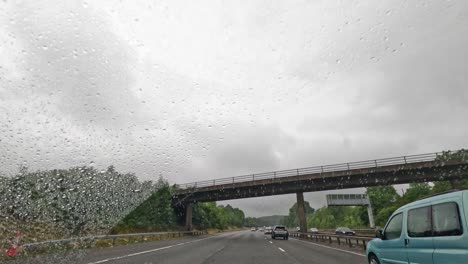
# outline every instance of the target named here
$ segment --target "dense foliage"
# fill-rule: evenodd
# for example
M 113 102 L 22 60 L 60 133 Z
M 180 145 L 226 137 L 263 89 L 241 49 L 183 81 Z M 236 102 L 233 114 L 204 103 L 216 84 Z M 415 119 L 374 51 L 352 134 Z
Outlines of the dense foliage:
M 175 212 L 171 205 L 171 188 L 168 183 L 168 182 L 160 178 L 158 182 L 158 190 L 154 192 L 151 196 L 138 206 L 121 220 L 112 230 L 113 233 L 151 232 L 152 231 L 163 231 L 177 229 L 177 220 Z
M 248 227 L 254 227 L 273 226 L 282 223 L 287 216 L 281 215 L 272 215 L 272 216 L 252 217 L 248 217 L 245 219 L 245 223 L 244 225 Z
M 54 227 L 63 230 L 63 236 L 73 236 L 92 233 L 93 234 L 105 233 L 122 218 L 156 190 L 159 186 L 150 182 L 140 182 L 134 174 L 121 174 L 116 171 L 111 165 L 107 170 L 99 171 L 91 167 L 80 167 L 58 170 L 29 172 L 23 167 L 15 177 L 0 177 L 0 218 L 8 219 L 10 223 L 52 223 Z M 13 231 L 19 227 L 10 226 Z
M 115 167 L 111 166 L 105 170 L 100 171 L 91 167 L 80 167 L 58 170 L 29 172 L 26 168 L 22 168 L 18 174 L 13 177 L 0 177 L 0 235 L 9 237 L 14 230 L 28 230 L 32 227 L 41 227 L 37 232 L 26 234 L 30 239 L 41 240 L 93 234 L 102 234 L 111 232 L 137 232 L 175 230 L 184 228 L 180 219 L 184 218 L 171 206 L 171 188 L 166 180 L 161 178 L 155 183 L 150 181 L 140 182 L 134 174 L 123 174 L 116 171 Z M 244 213 L 239 209 L 228 206 L 218 206 L 214 203 L 201 203 L 194 206 L 194 225 L 198 228 L 216 228 L 223 229 L 234 226 L 241 227 L 244 222 Z
M 242 227 L 244 224 L 245 216 L 243 211 L 237 208 L 233 208 L 233 207 L 229 205 L 223 206 L 221 205 L 217 206 L 215 202 L 207 202 L 205 203 L 199 203 L 194 205 L 193 210 L 193 225 L 198 228 L 201 229 L 215 228 L 220 229 L 226 229 L 229 227 Z
M 283 219 L 282 218 L 281 224 L 286 226 L 289 227 L 295 227 L 299 226 L 299 221 L 297 215 L 297 203 L 295 203 L 289 210 L 289 212 L 287 216 Z M 311 215 L 314 213 L 315 209 L 310 206 L 309 202 L 305 201 L 304 204 L 306 217 Z

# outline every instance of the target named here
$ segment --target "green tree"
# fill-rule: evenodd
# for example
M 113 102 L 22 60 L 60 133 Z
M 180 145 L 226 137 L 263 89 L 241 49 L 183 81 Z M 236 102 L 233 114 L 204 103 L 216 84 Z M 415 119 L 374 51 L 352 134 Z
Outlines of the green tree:
M 396 202 L 399 197 L 399 196 L 393 186 L 379 186 L 377 187 L 368 187 L 366 192 L 369 198 L 373 208 L 374 212 L 374 214 L 378 214 L 379 213 L 381 209 L 391 206 Z
M 114 230 L 115 231 L 124 229 L 128 231 L 163 231 L 173 229 L 176 225 L 176 217 L 173 209 L 171 206 L 171 189 L 168 183 L 162 179 L 158 181 L 159 185 L 159 189 L 155 192 L 147 199 L 133 210 L 119 222 L 117 226 Z
M 221 229 L 225 229 L 229 227 L 243 227 L 245 220 L 245 216 L 242 210 L 234 208 L 230 205 L 222 206 L 223 205 L 217 206 L 215 202 L 207 202 L 203 203 L 198 203 L 193 206 L 193 222 L 194 226 L 200 229 L 214 228 Z
M 398 201 L 397 205 L 400 206 L 415 201 L 419 199 L 430 195 L 432 191 L 430 186 L 426 183 L 411 183 L 408 188 L 405 192 L 402 197 L 399 198 Z
M 353 228 L 358 227 L 362 227 L 366 224 L 361 218 L 362 211 L 362 207 L 344 206 L 333 206 L 329 207 L 324 207 L 319 209 L 312 214 L 308 218 L 308 226 L 315 227 L 321 229 L 328 229 L 335 228 L 339 226 L 345 226 Z
M 283 219 L 282 218 L 281 224 L 286 226 L 289 227 L 294 227 L 299 226 L 299 221 L 297 215 L 297 201 L 289 210 L 289 212 L 287 216 Z M 314 213 L 315 209 L 310 206 L 309 202 L 305 201 L 304 204 L 306 217 Z

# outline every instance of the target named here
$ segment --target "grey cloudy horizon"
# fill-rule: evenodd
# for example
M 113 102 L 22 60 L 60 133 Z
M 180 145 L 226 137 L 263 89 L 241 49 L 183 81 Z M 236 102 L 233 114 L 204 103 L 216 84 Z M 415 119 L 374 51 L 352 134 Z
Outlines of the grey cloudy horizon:
M 161 175 L 174 184 L 293 168 L 466 148 L 468 144 L 466 118 L 468 111 L 468 33 L 468 1 L 275 1 L 250 1 L 241 3 L 232 1 L 105 1 L 6 1 L 0 2 L 0 174 L 12 175 L 23 165 L 33 169 L 48 169 L 90 165 L 103 169 L 112 164 L 118 171 L 135 173 L 141 180 L 155 180 Z M 249 216 L 285 214 L 295 200 L 295 194 L 223 202 L 242 208 Z M 324 192 L 306 194 L 306 198 L 315 209 L 324 205 Z M 363 192 L 362 188 L 337 192 Z

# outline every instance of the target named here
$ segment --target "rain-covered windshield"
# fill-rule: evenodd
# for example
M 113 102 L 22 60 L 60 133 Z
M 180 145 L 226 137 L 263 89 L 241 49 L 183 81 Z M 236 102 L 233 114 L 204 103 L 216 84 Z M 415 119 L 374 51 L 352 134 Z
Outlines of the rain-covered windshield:
M 0 263 L 385 263 L 468 263 L 467 209 L 468 165 L 468 74 L 468 0 L 302 1 L 196 1 L 162 0 L 118 1 L 0 0 Z M 390 224 L 394 236 L 386 236 L 384 230 L 396 212 L 403 214 Z M 434 255 L 413 254 L 414 247 Z M 416 208 L 423 199 L 432 206 Z M 407 245 L 399 253 L 392 245 Z M 433 244 L 417 243 L 430 238 Z

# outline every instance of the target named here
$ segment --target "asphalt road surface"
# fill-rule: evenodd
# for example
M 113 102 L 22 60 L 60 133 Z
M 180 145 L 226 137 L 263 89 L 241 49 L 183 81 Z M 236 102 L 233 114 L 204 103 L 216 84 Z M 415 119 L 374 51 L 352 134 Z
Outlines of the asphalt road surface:
M 204 264 L 211 263 L 228 264 L 232 263 L 239 264 L 261 263 L 276 264 L 296 264 L 301 263 L 316 264 L 331 264 L 335 263 L 358 264 L 363 264 L 367 263 L 363 254 L 337 249 L 291 238 L 287 240 L 274 240 L 260 232 L 243 231 L 208 236 L 160 241 L 110 248 L 94 249 L 88 252 L 81 261 L 85 264 L 112 263 L 119 264 L 125 263 L 160 264 Z

